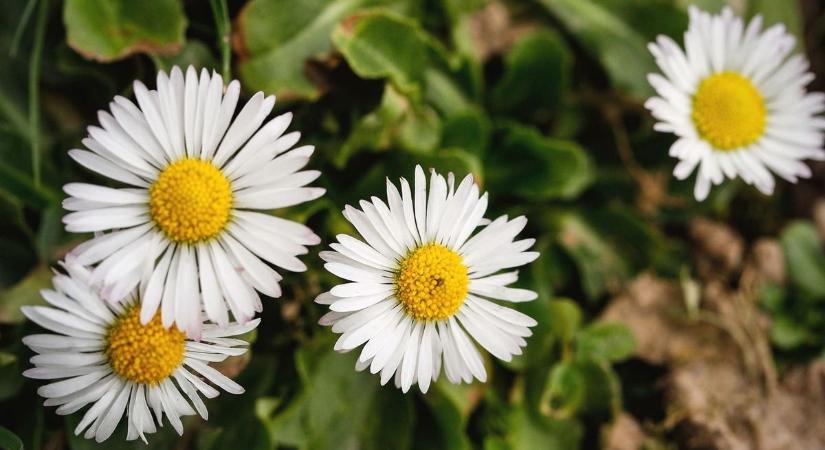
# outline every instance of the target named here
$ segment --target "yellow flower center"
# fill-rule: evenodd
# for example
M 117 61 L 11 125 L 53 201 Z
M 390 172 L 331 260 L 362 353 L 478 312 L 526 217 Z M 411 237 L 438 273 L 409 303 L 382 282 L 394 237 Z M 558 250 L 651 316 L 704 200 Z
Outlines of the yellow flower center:
M 722 72 L 707 77 L 701 82 L 693 100 L 692 118 L 701 136 L 718 150 L 731 150 L 752 144 L 764 133 L 766 119 L 766 110 L 763 98 L 751 82 L 739 74 L 731 72 Z
M 171 164 L 160 173 L 157 180 L 150 189 L 150 213 L 153 220 L 171 240 L 184 243 L 193 243 L 214 237 L 221 232 L 229 220 L 232 203 L 232 192 L 229 180 L 210 162 L 194 159 L 182 159 Z
M 122 378 L 140 384 L 157 384 L 169 377 L 183 361 L 185 345 L 185 334 L 173 326 L 168 329 L 164 328 L 159 313 L 148 323 L 143 326 L 140 321 L 140 306 L 136 304 L 128 308 L 109 329 L 106 339 L 106 353 L 113 371 Z
M 402 260 L 396 278 L 396 295 L 409 315 L 418 320 L 425 321 L 434 321 L 447 319 L 457 312 L 467 295 L 469 279 L 467 267 L 463 263 L 462 257 L 453 251 L 439 244 L 427 244 L 416 249 Z

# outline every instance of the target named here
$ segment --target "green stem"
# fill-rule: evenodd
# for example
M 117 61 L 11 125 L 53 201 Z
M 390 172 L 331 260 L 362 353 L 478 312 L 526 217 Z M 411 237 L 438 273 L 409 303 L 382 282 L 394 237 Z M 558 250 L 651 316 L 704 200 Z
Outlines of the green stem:
M 11 43 L 9 52 L 10 56 L 15 57 L 19 48 L 20 43 L 25 30 L 37 3 L 37 0 L 30 0 L 27 4 L 20 18 Z
M 230 41 L 231 25 L 226 0 L 210 0 L 210 4 L 215 20 L 218 37 L 218 45 L 220 49 L 221 57 L 221 72 L 225 81 L 228 81 L 231 76 L 231 52 Z
M 31 158 L 32 164 L 33 182 L 36 188 L 39 188 L 41 184 L 40 141 L 39 137 L 40 129 L 39 84 L 41 61 L 46 24 L 48 13 L 48 0 L 40 0 L 38 6 L 38 12 L 34 37 L 34 41 L 29 68 L 28 88 L 29 92 L 29 129 L 31 148 Z

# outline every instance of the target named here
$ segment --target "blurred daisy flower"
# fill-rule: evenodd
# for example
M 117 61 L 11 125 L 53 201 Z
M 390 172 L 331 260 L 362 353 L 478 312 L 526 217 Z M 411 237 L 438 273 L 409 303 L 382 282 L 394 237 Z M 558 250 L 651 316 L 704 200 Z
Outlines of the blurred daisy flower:
M 247 342 L 229 337 L 252 331 L 258 324 L 258 319 L 242 324 L 231 324 L 223 328 L 212 324 L 204 325 L 201 342 L 190 341 L 177 327 L 165 328 L 157 313 L 145 324 L 140 321 L 140 307 L 132 294 L 123 302 L 115 304 L 102 300 L 90 283 L 92 275 L 87 269 L 70 264 L 63 264 L 67 274 L 56 274 L 53 279 L 54 290 L 45 290 L 40 293 L 51 306 L 23 306 L 22 311 L 29 319 L 54 333 L 29 335 L 22 342 L 38 354 L 30 359 L 35 367 L 25 371 L 24 376 L 35 379 L 56 380 L 39 388 L 37 393 L 46 399 L 45 406 L 58 406 L 56 412 L 64 416 L 91 404 L 74 431 L 100 443 L 109 438 L 125 414 L 128 423 L 127 440 L 133 440 L 139 437 L 146 442 L 145 434 L 154 433 L 164 414 L 178 434 L 184 432 L 180 416 L 198 414 L 206 420 L 208 413 L 200 395 L 210 398 L 219 395 L 219 391 L 204 381 L 202 377 L 227 392 L 239 394 L 244 391 L 242 387 L 207 364 L 246 353 Z
M 775 183 L 773 173 L 791 182 L 812 175 L 804 159 L 824 160 L 825 153 L 822 149 L 825 119 L 816 116 L 825 110 L 825 94 L 806 92 L 806 86 L 814 78 L 803 55 L 789 56 L 796 42 L 780 23 L 763 31 L 761 15 L 746 24 L 727 7 L 718 15 L 712 15 L 691 6 L 689 28 L 685 34 L 685 51 L 669 38 L 661 35 L 649 47 L 664 75 L 651 74 L 648 79 L 659 95 L 648 100 L 646 106 L 657 120 L 655 130 L 677 134 L 678 138 L 669 153 L 680 160 L 673 172 L 678 179 L 685 179 L 699 166 L 694 193 L 700 202 L 707 197 L 712 185 L 721 184 L 726 177 L 732 179 L 739 177 L 765 194 L 772 194 Z
M 90 283 L 102 286 L 101 295 L 109 301 L 120 302 L 134 289 L 145 272 L 152 272 L 142 293 L 141 324 L 148 324 L 160 306 L 164 328 L 174 324 L 196 340 L 200 336 L 202 308 L 210 320 L 223 326 L 229 322 L 227 307 L 237 321 L 246 322 L 263 309 L 257 291 L 272 297 L 280 297 L 279 274 L 268 264 L 292 271 L 304 271 L 307 267 L 295 256 L 307 253 L 306 246 L 320 243 L 320 239 L 306 226 L 261 212 L 294 205 L 321 197 L 325 190 L 306 186 L 320 176 L 319 171 L 301 171 L 314 151 L 312 145 L 290 149 L 299 140 L 299 132 L 283 134 L 291 120 L 291 113 L 280 115 L 261 126 L 275 105 L 275 98 L 257 92 L 233 119 L 241 85 L 233 80 L 225 89 L 221 76 L 202 71 L 199 76 L 191 66 L 184 75 L 176 66 L 168 77 L 163 71 L 157 75 L 157 90 L 148 90 L 139 80 L 133 84 L 138 105 L 118 95 L 110 105 L 110 111 L 99 111 L 100 126 L 89 127 L 89 137 L 83 141 L 88 150 L 70 150 L 70 156 L 86 168 L 129 186 L 120 189 L 82 183 L 66 184 L 64 207 L 73 212 L 63 217 L 68 232 L 111 232 L 100 234 L 72 251 L 79 265 L 95 265 Z
M 364 240 L 341 234 L 331 246 L 333 251 L 320 252 L 328 271 L 348 281 L 319 296 L 315 301 L 331 309 L 319 322 L 341 335 L 335 345 L 337 351 L 346 352 L 364 344 L 355 369 L 380 373 L 382 385 L 394 377 L 395 385 L 405 392 L 415 383 L 425 393 L 431 382 L 438 379 L 442 366 L 448 380 L 454 383 L 471 382 L 474 377 L 485 382 L 486 372 L 482 357 L 468 335 L 494 356 L 506 361 L 519 354 L 536 321 L 526 315 L 491 301 L 525 302 L 537 297 L 534 291 L 506 287 L 517 280 L 517 271 L 499 272 L 534 261 L 540 254 L 526 251 L 534 244 L 535 239 L 513 240 L 528 222 L 523 216 L 511 220 L 503 215 L 490 223 L 483 218 L 487 207 L 487 194 L 480 195 L 479 188 L 469 175 L 455 188 L 452 172 L 446 178 L 432 171 L 428 189 L 424 170 L 417 166 L 413 190 L 405 179 L 401 179 L 400 190 L 387 180 L 387 203 L 376 197 L 360 203 L 361 211 L 348 205 L 343 214 Z M 481 224 L 486 224 L 478 233 L 472 235 Z

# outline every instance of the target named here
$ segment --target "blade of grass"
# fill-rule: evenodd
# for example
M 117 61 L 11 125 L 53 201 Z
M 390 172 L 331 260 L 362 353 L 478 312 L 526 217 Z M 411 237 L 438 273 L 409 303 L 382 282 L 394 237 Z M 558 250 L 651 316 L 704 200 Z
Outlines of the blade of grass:
M 48 16 L 48 0 L 40 0 L 38 4 L 38 8 L 32 53 L 29 68 L 28 88 L 29 94 L 29 129 L 31 148 L 31 155 L 33 182 L 36 188 L 40 188 L 41 180 L 40 128 L 39 85 L 40 73 L 43 45 L 45 34 L 46 23 Z
M 19 48 L 20 42 L 24 33 L 25 29 L 38 2 L 37 0 L 32 0 L 27 3 L 21 16 L 14 34 L 9 50 L 9 54 L 11 57 L 15 57 Z
M 229 80 L 231 76 L 231 72 L 230 68 L 231 62 L 230 34 L 231 30 L 231 25 L 226 0 L 210 0 L 210 4 L 215 20 L 218 36 L 218 45 L 220 49 L 221 57 L 221 73 L 225 81 Z

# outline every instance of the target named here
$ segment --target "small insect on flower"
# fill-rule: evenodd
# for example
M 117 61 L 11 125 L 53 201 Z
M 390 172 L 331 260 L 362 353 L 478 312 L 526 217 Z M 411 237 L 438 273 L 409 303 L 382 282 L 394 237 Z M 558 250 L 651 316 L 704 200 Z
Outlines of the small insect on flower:
M 469 175 L 455 188 L 452 172 L 446 178 L 432 171 L 428 190 L 424 172 L 419 165 L 415 171 L 414 188 L 402 177 L 400 191 L 387 180 L 387 203 L 376 197 L 360 203 L 361 211 L 348 205 L 343 214 L 360 234 L 364 241 L 347 235 L 338 235 L 331 251 L 320 252 L 328 271 L 351 282 L 336 286 L 316 299 L 318 303 L 328 305 L 331 310 L 319 321 L 341 335 L 334 347 L 338 351 L 346 352 L 364 344 L 356 366 L 357 371 L 369 367 L 373 374 L 380 372 L 382 385 L 394 377 L 395 385 L 405 392 L 415 383 L 425 393 L 431 382 L 437 380 L 443 365 L 447 379 L 454 383 L 471 382 L 474 377 L 485 382 L 486 372 L 481 355 L 467 334 L 494 356 L 506 361 L 519 354 L 536 321 L 526 315 L 492 301 L 525 302 L 537 297 L 534 291 L 507 287 L 517 280 L 517 271 L 498 272 L 534 261 L 540 254 L 526 251 L 535 243 L 535 239 L 513 240 L 528 222 L 523 216 L 511 220 L 504 215 L 489 223 L 484 218 L 488 200 Z M 473 235 L 474 231 L 485 222 L 481 231 Z
M 127 440 L 140 438 L 146 441 L 145 434 L 154 433 L 165 415 L 179 435 L 184 431 L 180 416 L 198 414 L 207 420 L 207 409 L 200 395 L 210 398 L 218 396 L 219 391 L 204 381 L 202 377 L 229 393 L 240 394 L 243 388 L 207 364 L 246 353 L 247 341 L 230 337 L 249 332 L 257 327 L 259 319 L 242 324 L 232 323 L 223 328 L 213 324 L 204 325 L 201 342 L 191 341 L 175 327 L 165 328 L 157 313 L 146 323 L 140 322 L 138 300 L 131 294 L 124 302 L 112 303 L 102 300 L 90 283 L 91 273 L 85 268 L 71 264 L 63 264 L 67 274 L 56 274 L 53 279 L 54 290 L 45 290 L 40 293 L 51 306 L 25 306 L 21 308 L 26 317 L 55 334 L 28 335 L 22 341 L 37 354 L 31 360 L 35 367 L 25 371 L 24 376 L 35 379 L 58 380 L 38 388 L 38 394 L 45 398 L 45 406 L 58 406 L 56 412 L 62 415 L 71 414 L 91 404 L 74 431 L 77 435 L 85 430 L 84 437 L 101 442 L 109 438 L 125 413 L 128 424 Z
M 146 270 L 153 272 L 142 296 L 141 323 L 148 324 L 160 306 L 163 327 L 174 325 L 196 339 L 200 336 L 202 307 L 210 320 L 223 326 L 229 322 L 228 309 L 237 321 L 246 322 L 263 309 L 257 292 L 276 298 L 282 294 L 278 283 L 282 277 L 270 265 L 291 271 L 304 271 L 307 267 L 295 256 L 307 253 L 306 246 L 318 244 L 321 240 L 306 226 L 261 212 L 294 205 L 321 197 L 325 190 L 306 186 L 321 175 L 317 170 L 301 171 L 314 151 L 312 145 L 291 149 L 301 135 L 296 132 L 283 134 L 291 120 L 291 113 L 280 115 L 261 126 L 274 107 L 276 98 L 257 92 L 233 119 L 241 86 L 235 80 L 225 88 L 221 75 L 201 71 L 200 78 L 191 66 L 184 75 L 176 66 L 168 77 L 163 71 L 157 75 L 157 90 L 148 90 L 139 80 L 133 84 L 138 105 L 118 95 L 107 110 L 99 112 L 100 127 L 88 127 L 89 137 L 82 141 L 88 150 L 70 150 L 70 156 L 88 169 L 129 186 L 121 189 L 82 183 L 66 184 L 64 207 L 72 212 L 63 218 L 69 232 L 106 232 L 77 247 L 72 253 L 80 265 L 94 265 L 91 282 L 102 287 L 102 296 L 111 302 L 121 301 L 135 288 Z
M 775 182 L 772 172 L 790 182 L 811 176 L 811 172 L 804 159 L 824 160 L 825 152 L 822 148 L 825 118 L 817 116 L 825 110 L 825 93 L 807 93 L 806 86 L 814 78 L 803 55 L 790 56 L 796 40 L 779 24 L 762 31 L 762 16 L 757 16 L 746 24 L 727 7 L 718 15 L 711 15 L 691 6 L 689 27 L 684 38 L 684 51 L 670 38 L 661 35 L 649 47 L 664 75 L 650 74 L 648 79 L 659 95 L 648 100 L 646 106 L 657 120 L 655 130 L 677 134 L 678 138 L 670 150 L 670 155 L 680 159 L 673 172 L 677 179 L 685 179 L 698 167 L 694 196 L 701 201 L 708 196 L 711 186 L 720 184 L 727 178 L 740 177 L 767 195 L 773 192 Z

